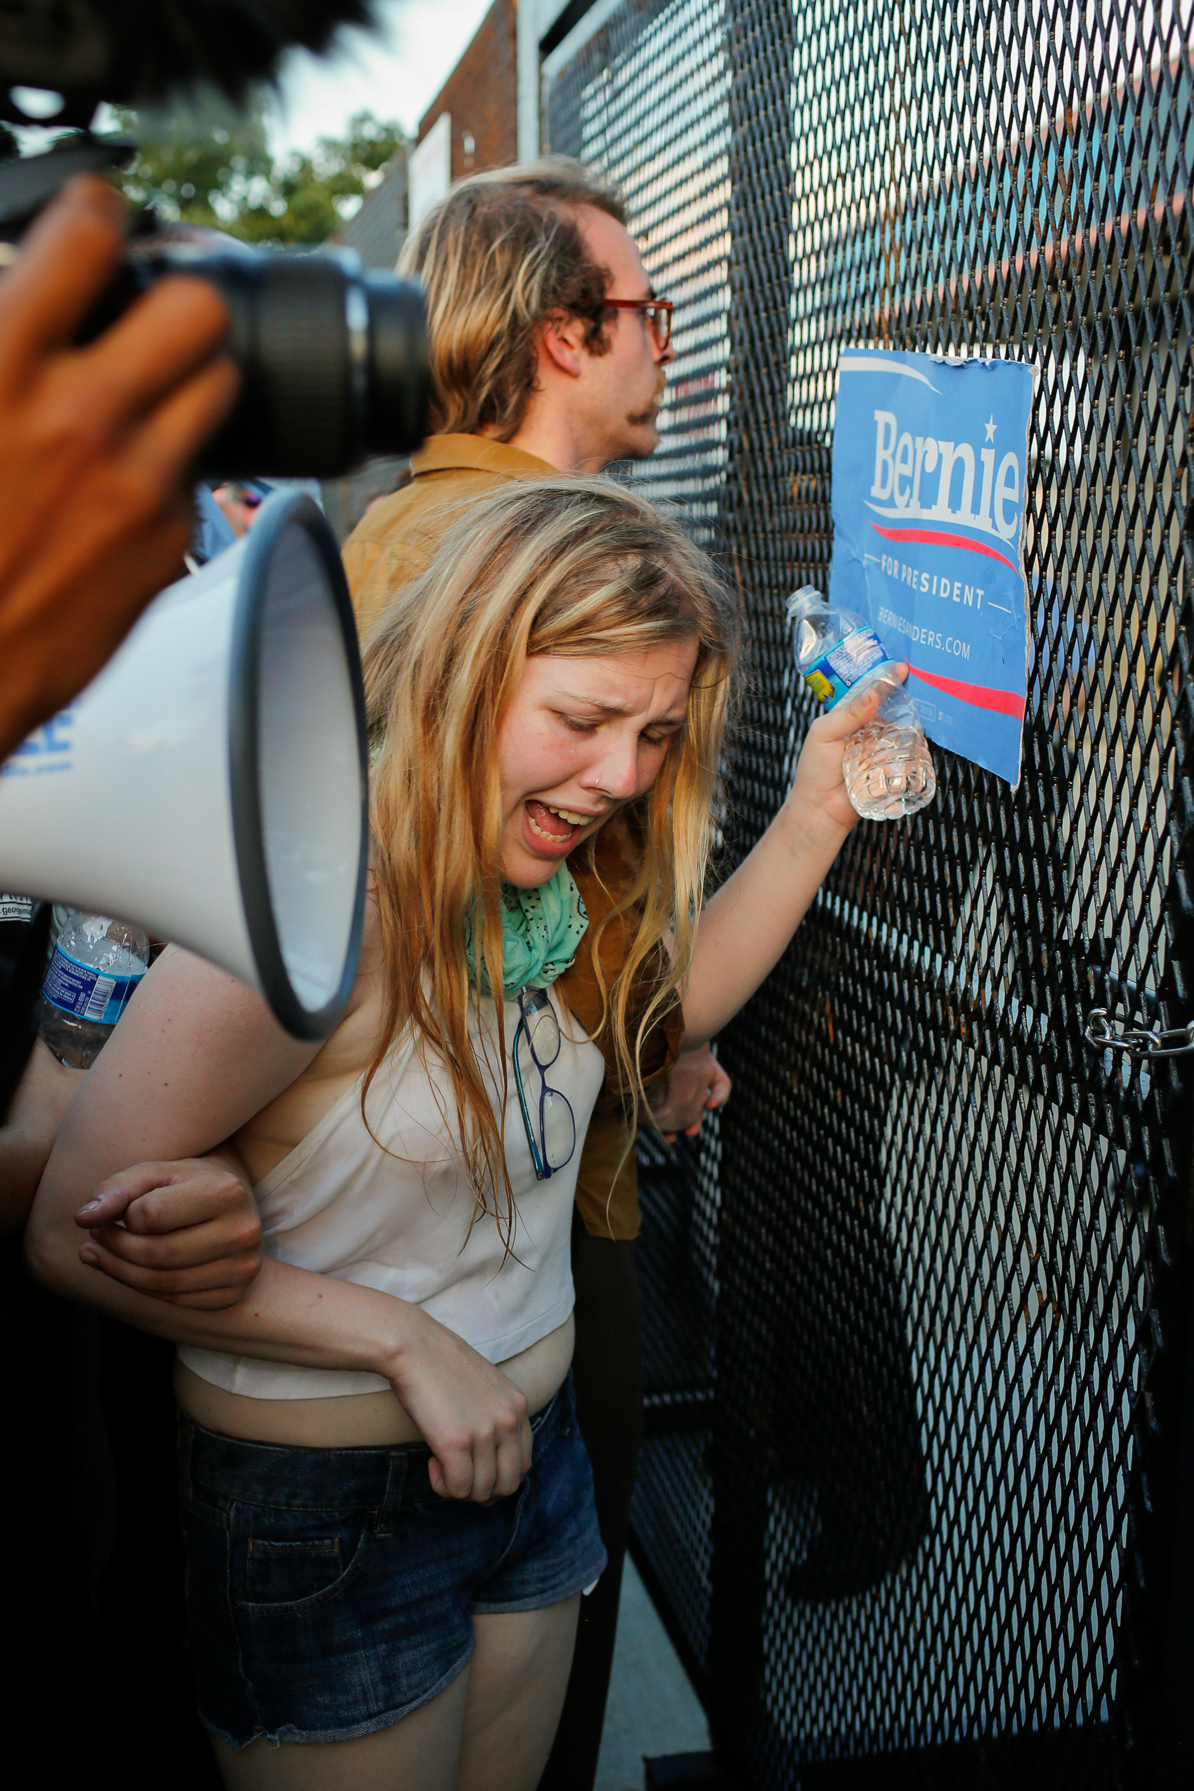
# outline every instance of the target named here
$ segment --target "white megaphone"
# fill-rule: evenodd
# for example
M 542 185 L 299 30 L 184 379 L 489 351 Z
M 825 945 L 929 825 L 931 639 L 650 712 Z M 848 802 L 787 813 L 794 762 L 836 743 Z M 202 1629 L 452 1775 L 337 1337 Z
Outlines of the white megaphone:
M 121 918 L 210 959 L 263 993 L 283 1027 L 300 1038 L 324 1038 L 343 1012 L 355 976 L 362 926 L 368 838 L 365 712 L 355 625 L 336 542 L 316 504 L 307 496 L 281 493 L 268 500 L 245 539 L 155 598 L 117 653 L 70 708 L 36 732 L 0 768 L 0 887 Z

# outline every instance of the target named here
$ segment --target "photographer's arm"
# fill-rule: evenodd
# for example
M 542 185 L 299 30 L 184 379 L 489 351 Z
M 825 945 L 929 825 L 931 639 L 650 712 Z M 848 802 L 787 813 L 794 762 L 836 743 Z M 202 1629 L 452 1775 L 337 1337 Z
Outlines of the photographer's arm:
M 36 1278 L 68 1298 L 92 1305 L 115 1318 L 175 1341 L 303 1365 L 366 1370 L 384 1375 L 433 1451 L 432 1484 L 438 1492 L 479 1499 L 514 1490 L 531 1459 L 525 1399 L 503 1375 L 420 1308 L 378 1291 L 267 1259 L 240 1302 L 217 1311 L 156 1299 L 89 1265 L 75 1216 L 92 1191 L 126 1164 L 206 1156 L 293 1082 L 317 1051 L 286 1036 L 258 997 L 225 974 L 180 951 L 170 951 L 150 971 L 70 1108 L 38 1192 L 26 1234 L 26 1257 Z
M 15 264 L 0 271 L 0 727 L 0 760 L 84 687 L 114 650 L 151 597 L 181 571 L 191 528 L 188 469 L 199 448 L 227 413 L 236 397 L 237 373 L 220 351 L 229 317 L 214 287 L 195 279 L 164 280 L 94 342 L 76 348 L 72 339 L 115 271 L 124 246 L 126 208 L 104 181 L 86 175 L 71 181 L 23 239 Z
M 874 717 L 881 695 L 874 688 L 852 703 L 842 703 L 813 722 L 802 751 L 793 785 L 777 817 L 742 864 L 710 900 L 699 921 L 692 965 L 683 995 L 686 1050 L 716 1035 L 755 991 L 781 957 L 858 818 L 848 798 L 842 774 L 842 748 L 845 738 Z

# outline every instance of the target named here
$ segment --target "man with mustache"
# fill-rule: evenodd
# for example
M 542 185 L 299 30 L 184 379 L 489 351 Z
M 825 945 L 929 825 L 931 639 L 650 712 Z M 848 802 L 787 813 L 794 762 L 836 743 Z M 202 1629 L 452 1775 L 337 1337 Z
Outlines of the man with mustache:
M 422 278 L 428 305 L 433 434 L 410 464 L 410 481 L 391 497 L 373 505 L 346 545 L 344 559 L 362 634 L 386 607 L 393 592 L 423 569 L 451 514 L 512 478 L 542 478 L 554 472 L 596 474 L 616 460 L 647 458 L 658 444 L 657 418 L 671 360 L 671 304 L 655 295 L 627 226 L 625 205 L 615 189 L 581 163 L 561 157 L 473 176 L 424 219 L 403 250 L 398 271 Z
M 555 472 L 595 474 L 614 461 L 648 458 L 658 444 L 657 418 L 671 360 L 671 304 L 655 295 L 626 222 L 626 205 L 609 183 L 577 161 L 553 158 L 483 174 L 460 183 L 407 240 L 398 271 L 422 277 L 428 305 L 433 434 L 411 461 L 409 483 L 372 506 L 345 546 L 344 561 L 362 634 L 383 613 L 394 592 L 423 569 L 454 515 L 510 479 L 546 477 Z M 636 1173 L 620 1101 L 608 1078 L 583 1149 L 573 1230 L 576 1342 L 573 1370 L 580 1426 L 592 1461 L 598 1514 L 609 1565 L 583 1607 L 564 1713 L 540 1791 L 582 1791 L 594 1783 L 610 1673 L 633 1482 L 642 1429 L 641 1319 L 632 1241 L 640 1226 Z M 661 1027 L 652 1040 L 656 1073 L 671 1067 L 652 1116 L 665 1137 L 697 1132 L 704 1112 L 725 1104 L 730 1082 L 707 1046 L 674 1059 L 677 1040 Z M 579 1021 L 594 1031 L 602 1018 L 600 990 L 582 954 L 561 985 Z M 604 911 L 600 884 L 576 873 L 592 922 Z M 613 824 L 601 836 L 603 851 L 619 850 Z

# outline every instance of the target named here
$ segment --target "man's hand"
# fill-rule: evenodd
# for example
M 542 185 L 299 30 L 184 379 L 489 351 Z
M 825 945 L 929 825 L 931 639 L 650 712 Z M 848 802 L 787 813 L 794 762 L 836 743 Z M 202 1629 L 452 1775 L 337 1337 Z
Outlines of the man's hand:
M 672 1144 L 681 1132 L 690 1138 L 698 1135 L 705 1112 L 721 1108 L 728 1101 L 732 1086 L 731 1080 L 714 1055 L 710 1044 L 681 1053 L 668 1076 L 662 1098 L 651 1104 L 650 1117 L 668 1144 Z
M 94 342 L 76 348 L 73 339 L 115 271 L 124 246 L 124 204 L 102 180 L 85 175 L 72 180 L 27 233 L 14 264 L 0 271 L 0 721 L 0 762 L 37 725 L 51 717 L 85 686 L 115 649 L 150 598 L 181 572 L 190 532 L 189 468 L 197 451 L 233 406 L 239 377 L 221 349 L 228 323 L 227 308 L 211 284 L 177 277 L 161 281 Z
M 262 1229 L 248 1178 L 235 1153 L 226 1148 L 205 1158 L 138 1165 L 102 1182 L 76 1216 L 76 1223 L 91 1234 L 79 1253 L 83 1261 L 129 1287 L 181 1306 L 211 1310 L 237 1305 L 260 1268 Z

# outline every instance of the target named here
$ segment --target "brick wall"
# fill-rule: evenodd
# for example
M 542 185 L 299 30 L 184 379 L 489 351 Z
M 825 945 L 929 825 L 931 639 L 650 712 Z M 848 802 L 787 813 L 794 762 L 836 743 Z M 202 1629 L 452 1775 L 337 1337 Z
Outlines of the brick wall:
M 415 142 L 421 142 L 437 119 L 446 111 L 451 117 L 451 177 L 453 181 L 480 170 L 508 165 L 517 159 L 517 63 L 516 0 L 495 0 L 441 91 L 421 119 Z

